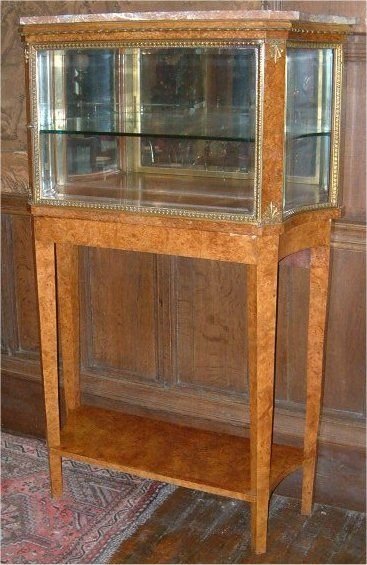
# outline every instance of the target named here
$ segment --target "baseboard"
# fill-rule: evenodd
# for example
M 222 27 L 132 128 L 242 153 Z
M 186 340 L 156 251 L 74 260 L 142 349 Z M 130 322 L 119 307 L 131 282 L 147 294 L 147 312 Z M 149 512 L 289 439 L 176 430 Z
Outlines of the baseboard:
M 319 447 L 315 496 L 315 501 L 320 503 L 343 507 L 352 510 L 364 511 L 366 490 L 365 481 L 365 450 L 352 445 L 342 445 L 334 443 L 328 443 L 322 440 Z M 43 389 L 41 381 L 37 374 L 36 363 L 29 364 L 29 375 L 25 374 L 26 364 L 19 361 L 8 364 L 8 368 L 2 367 L 2 428 L 12 432 L 39 437 L 45 437 L 45 421 L 43 401 Z M 296 472 L 283 481 L 276 490 L 277 493 L 300 498 L 301 492 L 301 472 Z M 123 408 L 135 413 L 144 410 L 140 407 L 131 405 L 123 405 L 122 401 L 116 402 L 90 395 L 86 395 L 86 400 L 93 404 L 107 404 L 117 409 Z M 213 424 L 203 420 L 194 421 L 191 417 L 171 414 L 171 418 L 202 427 Z M 294 423 L 298 418 L 288 414 L 289 429 L 293 432 L 295 428 Z M 286 439 L 292 443 L 299 443 L 300 438 L 288 433 Z M 239 426 L 227 425 L 227 431 L 238 432 Z M 15 373 L 15 366 L 22 367 L 22 372 Z M 348 437 L 353 437 L 351 423 Z M 170 415 L 165 415 L 169 419 Z
M 145 413 L 149 411 L 171 420 L 183 418 L 187 423 L 196 423 L 201 427 L 219 428 L 230 433 L 241 434 L 244 427 L 249 427 L 249 410 L 247 399 L 206 392 L 200 400 L 196 392 L 186 388 L 166 389 L 143 383 L 123 381 L 105 374 L 101 376 L 100 370 L 84 370 L 81 377 L 83 393 L 94 403 L 106 406 L 114 406 L 117 410 L 129 408 L 137 412 Z M 321 418 L 319 437 L 321 443 L 344 446 L 352 449 L 363 450 L 366 444 L 366 428 L 365 421 L 359 417 L 340 412 L 324 411 Z M 303 438 L 305 415 L 301 405 L 295 404 L 277 404 L 275 408 L 274 425 L 274 434 L 276 438 L 291 438 L 292 442 L 300 444 Z M 30 382 L 41 382 L 41 372 L 38 360 L 3 356 L 2 363 L 2 375 Z

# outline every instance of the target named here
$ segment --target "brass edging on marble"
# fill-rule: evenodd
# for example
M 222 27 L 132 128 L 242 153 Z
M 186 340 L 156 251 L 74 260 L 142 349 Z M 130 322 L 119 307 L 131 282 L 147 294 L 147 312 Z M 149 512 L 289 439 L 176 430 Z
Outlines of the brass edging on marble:
M 304 28 L 299 28 L 293 27 L 292 26 L 291 31 L 295 33 L 308 34 L 329 35 L 335 33 L 339 35 L 350 35 L 352 30 L 348 29 L 336 29 L 330 29 L 324 30 L 326 29 Z
M 83 32 L 109 35 L 115 34 L 150 33 L 189 33 L 197 32 L 201 33 L 224 32 L 233 32 L 237 33 L 242 32 L 288 32 L 304 34 L 309 34 L 328 35 L 335 32 L 339 35 L 347 35 L 351 33 L 349 29 L 334 29 L 332 25 L 330 29 L 321 29 L 318 27 L 293 27 L 290 21 L 284 26 L 276 25 L 270 26 L 267 19 L 263 25 L 250 26 L 247 22 L 240 26 L 238 24 L 235 26 L 227 25 L 220 27 L 202 26 L 198 25 L 189 27 L 184 25 L 177 25 L 177 27 L 159 27 L 152 25 L 145 27 L 127 25 L 129 26 L 123 27 L 126 22 L 121 22 L 121 26 L 110 28 L 110 27 L 93 29 L 93 23 L 89 24 L 90 28 L 84 30 L 84 22 L 79 22 L 75 25 L 79 26 L 77 29 L 72 29 L 69 24 L 58 23 L 57 26 L 64 25 L 69 25 L 68 30 L 52 29 L 52 24 L 49 29 L 31 29 L 35 24 L 24 24 L 21 34 L 24 38 L 49 35 L 53 32 L 56 36 L 71 35 L 78 33 L 83 34 Z M 83 25 L 81 29 L 80 23 Z

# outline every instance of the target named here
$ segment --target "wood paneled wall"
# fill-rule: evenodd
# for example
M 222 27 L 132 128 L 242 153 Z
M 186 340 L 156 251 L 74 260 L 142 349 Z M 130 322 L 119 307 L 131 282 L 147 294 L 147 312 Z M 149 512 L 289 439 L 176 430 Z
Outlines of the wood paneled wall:
M 81 339 L 81 367 L 84 398 L 91 402 L 138 411 L 156 410 L 167 418 L 189 421 L 201 426 L 221 428 L 236 433 L 243 433 L 243 424 L 249 420 L 247 407 L 246 300 L 245 266 L 217 262 L 88 248 L 83 248 L 80 253 Z M 325 466 L 336 481 L 348 464 L 355 479 L 353 488 L 362 493 L 363 458 L 360 453 L 365 444 L 365 219 L 364 136 L 363 121 L 365 112 L 363 75 L 365 71 L 364 36 L 360 34 L 350 38 L 347 53 L 345 90 L 343 180 L 346 216 L 333 227 L 332 265 L 321 438 L 325 445 L 319 471 L 319 483 L 326 498 L 331 479 L 325 479 Z M 26 203 L 27 178 L 23 76 L 19 71 L 22 55 L 17 34 L 17 20 L 20 15 L 90 11 L 114 11 L 121 9 L 152 8 L 153 2 L 2 2 L 3 43 L 2 104 L 3 127 L 2 164 L 3 185 L 2 256 L 2 335 L 3 425 L 29 433 L 43 434 L 43 421 L 39 359 L 38 318 L 34 271 L 31 221 Z M 295 442 L 301 441 L 304 420 L 308 271 L 307 255 L 303 254 L 282 262 L 280 270 L 275 432 Z M 355 505 L 356 491 L 352 492 L 339 479 L 340 503 Z M 259 8 L 259 2 L 233 2 L 231 7 Z M 199 7 L 200 2 L 185 2 L 185 8 Z M 300 2 L 292 2 L 292 9 L 304 9 Z M 170 4 L 182 9 L 182 2 L 164 2 Z M 331 3 L 342 14 L 340 3 Z M 217 2 L 205 3 L 213 9 Z M 334 446 L 345 446 L 341 452 Z
M 82 248 L 80 255 L 80 291 L 82 302 L 81 324 L 83 389 L 90 395 L 215 421 L 230 425 L 239 425 L 248 420 L 246 401 L 248 391 L 246 343 L 245 266 L 209 261 L 89 248 Z M 358 446 L 363 446 L 363 419 L 365 411 L 364 379 L 365 373 L 364 341 L 365 283 L 365 229 L 359 224 L 337 224 L 334 231 L 326 364 L 322 437 L 326 441 Z M 29 359 L 38 376 L 38 317 L 34 273 L 31 222 L 24 198 L 3 195 L 2 243 L 3 329 L 2 335 L 3 369 L 8 370 L 21 360 L 25 365 Z M 308 282 L 308 268 L 284 262 L 280 269 L 280 301 L 279 306 L 276 397 L 279 406 L 276 429 L 283 434 L 289 432 L 289 421 L 293 420 L 293 435 L 302 436 L 302 412 L 304 404 Z

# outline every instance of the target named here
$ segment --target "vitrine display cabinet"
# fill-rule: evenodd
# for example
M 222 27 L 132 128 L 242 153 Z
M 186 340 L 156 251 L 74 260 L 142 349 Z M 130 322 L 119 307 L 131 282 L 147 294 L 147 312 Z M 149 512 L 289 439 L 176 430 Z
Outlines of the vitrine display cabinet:
M 312 16 L 294 12 L 249 11 L 140 13 L 22 18 L 20 30 L 24 42 L 28 105 L 29 167 L 40 317 L 41 348 L 52 493 L 57 497 L 62 491 L 62 457 L 100 464 L 135 474 L 251 502 L 253 550 L 265 552 L 269 499 L 278 482 L 298 468 L 303 468 L 302 512 L 311 512 L 320 406 L 331 221 L 339 216 L 338 197 L 342 61 L 342 45 L 353 21 L 344 18 Z M 248 364 L 250 387 L 250 439 L 87 406 L 80 403 L 79 345 L 78 246 L 100 247 L 246 264 L 247 290 Z M 287 255 L 310 248 L 310 284 L 307 367 L 307 398 L 304 448 L 273 444 L 272 435 L 278 263 Z M 58 326 L 62 351 L 62 368 L 67 418 L 60 426 L 58 362 Z

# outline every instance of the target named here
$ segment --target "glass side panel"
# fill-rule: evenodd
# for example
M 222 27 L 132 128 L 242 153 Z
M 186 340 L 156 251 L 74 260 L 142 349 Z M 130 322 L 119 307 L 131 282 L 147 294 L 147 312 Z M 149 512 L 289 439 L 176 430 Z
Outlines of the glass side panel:
M 286 106 L 286 133 L 284 210 L 288 211 L 306 206 L 327 203 L 329 199 L 332 120 L 333 80 L 333 50 L 329 48 L 297 48 L 287 48 L 287 83 Z
M 143 206 L 203 212 L 249 214 L 254 213 L 258 50 L 256 46 L 235 47 L 195 47 L 40 50 L 37 58 L 38 83 L 41 198 L 123 206 Z

